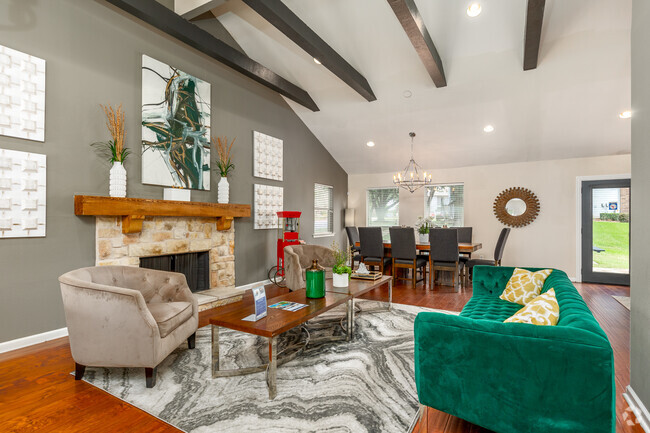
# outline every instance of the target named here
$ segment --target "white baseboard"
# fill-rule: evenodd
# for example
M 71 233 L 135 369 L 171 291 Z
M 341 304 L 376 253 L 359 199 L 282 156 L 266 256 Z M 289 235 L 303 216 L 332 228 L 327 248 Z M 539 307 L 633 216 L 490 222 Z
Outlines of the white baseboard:
M 67 336 L 68 332 L 67 327 L 58 329 L 17 339 L 0 343 L 0 353 L 2 353 L 18 349 L 55 339 Z
M 265 285 L 270 284 L 273 282 L 267 279 L 266 280 L 262 280 L 257 282 L 250 283 L 245 285 L 235 287 L 235 289 L 245 291 L 245 290 L 249 290 L 256 286 L 261 285 Z
M 623 396 L 627 402 L 630 408 L 636 417 L 637 421 L 646 433 L 650 433 L 650 414 L 645 406 L 641 401 L 630 385 L 628 385 L 625 392 L 624 391 Z
M 0 353 L 2 353 L 30 346 L 51 340 L 67 336 L 68 332 L 67 327 L 50 331 L 25 337 L 0 343 Z M 264 285 L 272 283 L 268 279 L 236 287 L 235 288 L 243 291 L 251 289 L 256 286 L 262 284 Z

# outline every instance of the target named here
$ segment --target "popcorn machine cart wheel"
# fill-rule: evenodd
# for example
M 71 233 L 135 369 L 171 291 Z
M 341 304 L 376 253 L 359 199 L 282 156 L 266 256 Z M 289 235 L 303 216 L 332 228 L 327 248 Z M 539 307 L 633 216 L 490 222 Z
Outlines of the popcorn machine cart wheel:
M 278 218 L 277 260 L 277 264 L 270 269 L 268 273 L 269 280 L 282 287 L 286 286 L 284 264 L 284 249 L 286 246 L 299 244 L 299 220 L 302 213 L 298 211 L 282 211 L 277 212 Z

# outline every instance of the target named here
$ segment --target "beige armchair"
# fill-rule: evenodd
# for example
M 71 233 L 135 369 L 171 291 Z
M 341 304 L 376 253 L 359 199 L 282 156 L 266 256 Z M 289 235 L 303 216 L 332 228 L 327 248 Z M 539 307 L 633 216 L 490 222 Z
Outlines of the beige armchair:
M 326 278 L 332 278 L 332 268 L 334 265 L 333 251 L 329 248 L 317 245 L 292 245 L 284 248 L 285 263 L 284 263 L 287 286 L 290 290 L 297 290 L 306 287 L 305 278 L 305 270 L 311 266 L 313 260 L 318 260 L 319 265 L 323 267 L 326 271 Z
M 186 339 L 190 349 L 194 349 L 196 332 L 198 325 L 198 305 L 188 286 L 183 274 L 125 266 L 102 266 L 83 268 L 69 272 L 59 277 L 72 355 L 76 365 L 75 380 L 81 380 L 86 366 L 107 367 L 145 367 L 146 388 L 154 387 L 156 379 L 156 366 Z

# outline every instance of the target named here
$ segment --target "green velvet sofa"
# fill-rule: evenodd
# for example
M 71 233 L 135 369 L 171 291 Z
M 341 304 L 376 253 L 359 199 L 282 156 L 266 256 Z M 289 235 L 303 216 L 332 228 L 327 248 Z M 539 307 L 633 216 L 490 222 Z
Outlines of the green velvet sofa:
M 473 277 L 473 295 L 459 316 L 432 312 L 418 313 L 415 322 L 415 378 L 420 403 L 450 414 L 499 433 L 615 433 L 615 396 L 613 351 L 606 335 L 565 273 L 556 269 L 547 277 L 542 292 L 555 288 L 561 317 L 556 327 L 502 322 L 522 307 L 499 298 L 515 268 L 509 267 L 475 266 Z M 535 271 L 542 268 L 526 268 Z

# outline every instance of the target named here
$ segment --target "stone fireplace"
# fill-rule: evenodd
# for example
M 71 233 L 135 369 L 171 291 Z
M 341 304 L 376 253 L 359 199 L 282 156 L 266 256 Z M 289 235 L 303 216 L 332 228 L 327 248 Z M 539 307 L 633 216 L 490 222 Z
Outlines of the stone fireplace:
M 179 217 L 147 216 L 142 223 L 142 231 L 135 233 L 123 234 L 121 217 L 96 216 L 96 265 L 120 265 L 139 266 L 140 258 L 194 252 L 209 251 L 210 289 L 235 289 L 234 235 L 235 237 L 234 224 L 227 230 L 217 231 L 217 218 L 203 217 Z

